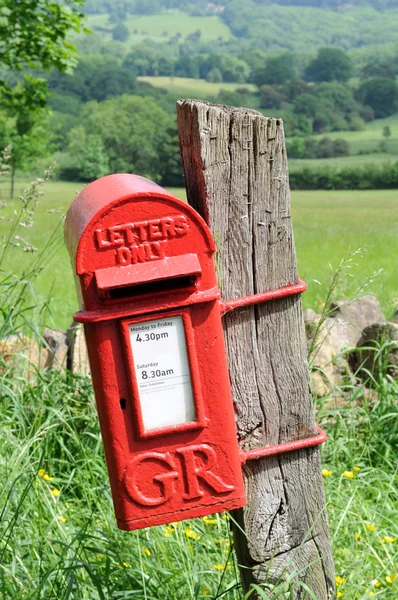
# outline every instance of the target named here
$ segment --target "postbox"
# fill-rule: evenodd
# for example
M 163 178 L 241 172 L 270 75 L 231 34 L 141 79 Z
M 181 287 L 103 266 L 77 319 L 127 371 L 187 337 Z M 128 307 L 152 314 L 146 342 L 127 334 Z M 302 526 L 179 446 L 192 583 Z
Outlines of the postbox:
M 145 178 L 126 174 L 106 176 L 87 186 L 76 198 L 68 211 L 65 227 L 65 238 L 71 257 L 81 309 L 75 316 L 76 321 L 83 323 L 117 522 L 120 529 L 131 530 L 237 508 L 245 505 L 245 497 L 221 320 L 220 297 L 213 258 L 215 245 L 209 229 L 201 217 L 188 205 Z

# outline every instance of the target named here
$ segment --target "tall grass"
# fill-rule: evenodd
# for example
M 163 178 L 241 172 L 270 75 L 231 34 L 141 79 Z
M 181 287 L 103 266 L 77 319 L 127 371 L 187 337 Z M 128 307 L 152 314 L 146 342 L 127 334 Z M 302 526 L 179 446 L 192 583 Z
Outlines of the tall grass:
M 127 533 L 116 529 L 101 439 L 90 380 L 64 371 L 34 370 L 29 377 L 24 369 L 4 363 L 0 364 L 0 478 L 0 598 L 16 600 L 117 600 L 133 598 L 148 600 L 243 599 L 227 514 L 223 514 Z M 318 421 L 328 431 L 329 439 L 323 450 L 327 505 L 337 572 L 337 598 L 363 600 L 373 597 L 394 600 L 398 597 L 398 528 L 397 467 L 398 437 L 397 412 L 398 385 L 388 374 L 386 362 L 387 344 L 377 349 L 378 375 L 371 378 L 371 389 L 352 385 L 342 390 L 343 402 L 325 398 L 318 402 Z M 19 278 L 5 268 L 19 227 L 33 217 L 37 186 L 27 189 L 22 210 L 16 211 L 4 244 L 0 280 L 1 336 L 15 334 L 25 327 L 37 333 L 34 287 L 35 278 L 56 245 L 40 255 L 34 252 L 31 264 Z M 253 587 L 244 598 L 293 599 L 291 582 L 288 577 L 274 586 Z M 303 585 L 301 599 L 314 600 L 313 594 Z

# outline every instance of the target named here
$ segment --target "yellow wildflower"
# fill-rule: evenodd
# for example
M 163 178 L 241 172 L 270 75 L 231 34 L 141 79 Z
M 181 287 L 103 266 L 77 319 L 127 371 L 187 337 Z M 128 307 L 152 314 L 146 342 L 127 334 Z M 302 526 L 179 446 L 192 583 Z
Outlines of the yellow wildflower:
M 199 535 L 189 527 L 188 526 L 185 530 L 185 533 L 188 538 L 192 539 L 199 540 L 201 536 Z
M 166 530 L 164 534 L 166 538 L 170 538 L 171 536 Z
M 357 541 L 358 540 L 362 537 L 361 536 L 357 531 L 354 535 L 354 537 Z
M 341 598 L 343 595 L 344 594 L 340 591 L 337 591 L 336 597 L 339 598 Z
M 50 482 L 48 481 L 53 481 L 54 479 L 54 477 L 50 477 L 49 475 L 45 473 L 42 477 L 43 477 L 44 480 Z
M 376 526 L 375 525 L 370 523 L 366 523 L 366 527 L 369 531 L 373 531 L 372 532 L 376 530 Z
M 351 471 L 347 471 L 347 470 L 343 472 L 343 476 L 348 479 L 353 479 L 354 477 L 354 473 Z
M 125 568 L 130 568 L 131 565 L 127 562 L 124 562 L 122 563 Z
M 172 522 L 171 525 L 175 528 L 178 526 L 179 522 Z
M 67 520 L 64 516 L 58 516 L 58 520 L 65 523 Z
M 40 477 L 44 477 L 45 473 L 45 469 L 39 469 L 38 474 Z
M 147 548 L 143 548 L 142 550 L 147 556 L 151 556 L 151 553 L 149 549 Z
M 359 472 L 361 469 L 362 468 L 357 465 L 354 465 L 352 468 L 353 471 Z
M 389 536 L 384 536 L 381 540 L 382 543 L 394 543 L 396 540 L 396 538 Z
M 216 564 L 215 566 L 214 564 L 214 568 L 217 570 L 222 570 L 224 569 L 224 565 L 220 564 Z
M 51 494 L 55 497 L 58 497 L 60 494 L 61 493 L 59 489 L 55 488 L 51 490 Z
M 346 581 L 345 578 L 339 577 L 341 576 L 336 576 L 335 578 L 337 588 L 338 587 L 342 586 L 345 581 Z
M 397 574 L 395 573 L 390 576 L 388 574 L 385 578 L 385 579 L 388 584 L 392 584 L 397 578 Z
M 371 585 L 374 587 L 379 587 L 381 586 L 381 582 L 379 580 L 375 579 L 371 581 Z
M 227 521 L 230 520 L 230 517 L 228 513 L 224 513 L 224 515 L 223 515 L 226 521 L 227 519 Z
M 322 474 L 324 477 L 328 477 L 332 475 L 333 473 L 333 471 L 326 469 L 322 469 Z
M 206 586 L 203 590 L 203 594 L 205 595 L 209 595 L 211 594 L 211 590 L 207 587 Z
M 205 524 L 213 524 L 217 523 L 217 519 L 215 518 L 209 518 L 205 516 L 201 519 L 203 520 Z

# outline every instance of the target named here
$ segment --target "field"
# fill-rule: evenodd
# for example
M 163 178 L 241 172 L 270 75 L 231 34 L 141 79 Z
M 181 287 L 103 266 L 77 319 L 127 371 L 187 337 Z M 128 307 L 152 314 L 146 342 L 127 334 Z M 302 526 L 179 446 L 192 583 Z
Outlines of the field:
M 398 292 L 396 282 L 396 257 L 398 253 L 398 225 L 394 215 L 397 211 L 398 198 L 395 190 L 380 191 L 308 192 L 295 191 L 292 197 L 292 212 L 300 276 L 308 282 L 308 291 L 303 295 L 304 306 L 319 309 L 322 303 L 332 272 L 350 249 L 365 248 L 356 259 L 351 275 L 346 280 L 340 295 L 353 293 L 373 272 L 383 269 L 367 289 L 367 293 L 374 293 L 381 303 L 384 310 L 388 316 L 398 302 Z M 21 232 L 37 248 L 43 248 L 51 232 L 58 226 L 59 251 L 51 263 L 51 267 L 39 275 L 36 286 L 43 299 L 52 296 L 51 307 L 55 326 L 66 329 L 70 324 L 72 315 L 76 308 L 75 292 L 68 255 L 62 243 L 62 218 L 77 192 L 84 186 L 75 183 L 49 182 L 45 188 L 45 194 L 38 209 L 35 226 L 30 230 Z M 22 252 L 22 248 L 15 248 L 12 259 L 13 272 L 21 272 L 33 255 Z M 6 211 L 14 210 L 20 200 L 16 199 L 8 204 Z M 0 187 L 0 195 L 4 198 L 8 189 L 3 181 Z M 7 231 L 7 223 L 4 219 L 0 224 L 0 233 Z M 177 196 L 185 198 L 184 189 L 172 190 Z M 23 181 L 17 184 L 17 194 L 23 189 Z
M 16 366 L 7 361 L 0 370 L 0 420 L 2 424 L 0 510 L 0 596 L 6 600 L 74 600 L 142 600 L 248 600 L 241 592 L 229 521 L 233 516 L 223 514 L 127 533 L 116 529 L 91 383 L 89 379 L 49 370 L 25 376 L 20 359 Z M 398 513 L 397 480 L 398 422 L 396 418 L 397 383 L 385 374 L 383 365 L 381 376 L 373 382 L 372 395 L 350 381 L 345 387 L 343 405 L 326 398 L 316 401 L 317 421 L 327 431 L 329 440 L 322 450 L 327 506 L 336 568 L 337 598 L 344 600 L 395 600 L 398 596 Z M 398 247 L 397 225 L 393 223 L 397 200 L 395 191 L 375 192 L 294 192 L 292 206 L 300 275 L 307 281 L 309 289 L 304 296 L 305 305 L 320 309 L 333 270 L 350 249 L 369 244 L 363 259 L 357 256 L 351 269 L 353 277 L 345 277 L 337 295 L 349 294 L 375 270 L 385 268 L 367 290 L 376 293 L 388 315 L 396 299 L 395 264 Z M 36 213 L 34 227 L 17 232 L 41 250 L 57 225 L 58 252 L 33 283 L 44 299 L 51 290 L 53 322 L 46 323 L 64 328 L 69 325 L 76 306 L 71 270 L 61 233 L 62 217 L 77 191 L 84 186 L 72 183 L 50 182 Z M 10 246 L 8 262 L 2 267 L 13 273 L 21 272 L 33 257 L 20 246 Z M 3 209 L 0 233 L 7 235 L 12 214 L 21 202 L 16 198 Z M 268 589 L 265 599 L 274 600 L 291 597 L 280 588 Z M 1 182 L 0 193 L 4 199 L 8 182 Z M 23 191 L 24 181 L 18 181 L 17 194 Z M 171 190 L 184 199 L 183 189 Z M 32 297 L 40 305 L 40 297 Z
M 200 99 L 205 99 L 209 97 L 215 98 L 221 90 L 234 91 L 240 88 L 244 88 L 252 92 L 256 90 L 255 84 L 239 83 L 214 83 L 199 79 L 172 77 L 158 77 L 142 76 L 137 78 L 140 81 L 148 83 L 155 87 L 166 89 L 170 93 L 176 96 L 176 99 L 186 97 L 194 97 Z
M 200 29 L 202 41 L 207 41 L 219 38 L 226 40 L 233 37 L 231 32 L 218 16 L 198 17 L 191 16 L 177 11 L 169 11 L 160 15 L 131 16 L 124 21 L 130 32 L 130 36 L 126 43 L 129 46 L 139 43 L 148 38 L 152 41 L 157 42 L 165 42 L 168 38 L 179 34 L 185 37 Z M 106 37 L 111 38 L 111 31 L 114 25 L 108 23 L 108 15 L 100 14 L 102 15 L 89 15 L 87 22 L 89 27 L 94 31 L 98 30 L 101 34 L 105 33 Z M 104 29 L 110 32 L 103 31 Z
M 378 119 L 367 123 L 364 129 L 359 131 L 340 131 L 313 136 L 316 138 L 325 137 L 329 137 L 333 139 L 338 138 L 345 138 L 349 144 L 351 154 L 368 153 L 374 153 L 379 151 L 381 142 L 385 142 L 388 154 L 398 155 L 398 117 L 395 115 L 384 119 Z M 383 128 L 389 125 L 391 132 L 391 137 L 387 138 L 383 138 Z
M 391 154 L 383 153 L 373 153 L 375 154 L 353 155 L 333 158 L 321 159 L 289 159 L 289 170 L 291 171 L 306 168 L 316 169 L 320 167 L 329 167 L 338 169 L 370 165 L 375 165 L 379 166 L 398 161 L 398 155 L 395 156 Z

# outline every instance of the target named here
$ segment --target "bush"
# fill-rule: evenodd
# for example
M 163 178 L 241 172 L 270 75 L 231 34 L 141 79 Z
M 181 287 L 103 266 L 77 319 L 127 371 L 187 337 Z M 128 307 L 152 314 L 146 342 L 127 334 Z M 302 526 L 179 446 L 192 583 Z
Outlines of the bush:
M 388 164 L 381 167 L 369 165 L 361 167 L 339 169 L 327 167 L 321 167 L 317 169 L 305 168 L 291 171 L 289 176 L 291 189 L 316 190 L 322 189 L 327 190 L 378 189 L 393 189 L 398 188 L 398 162 L 394 164 Z

